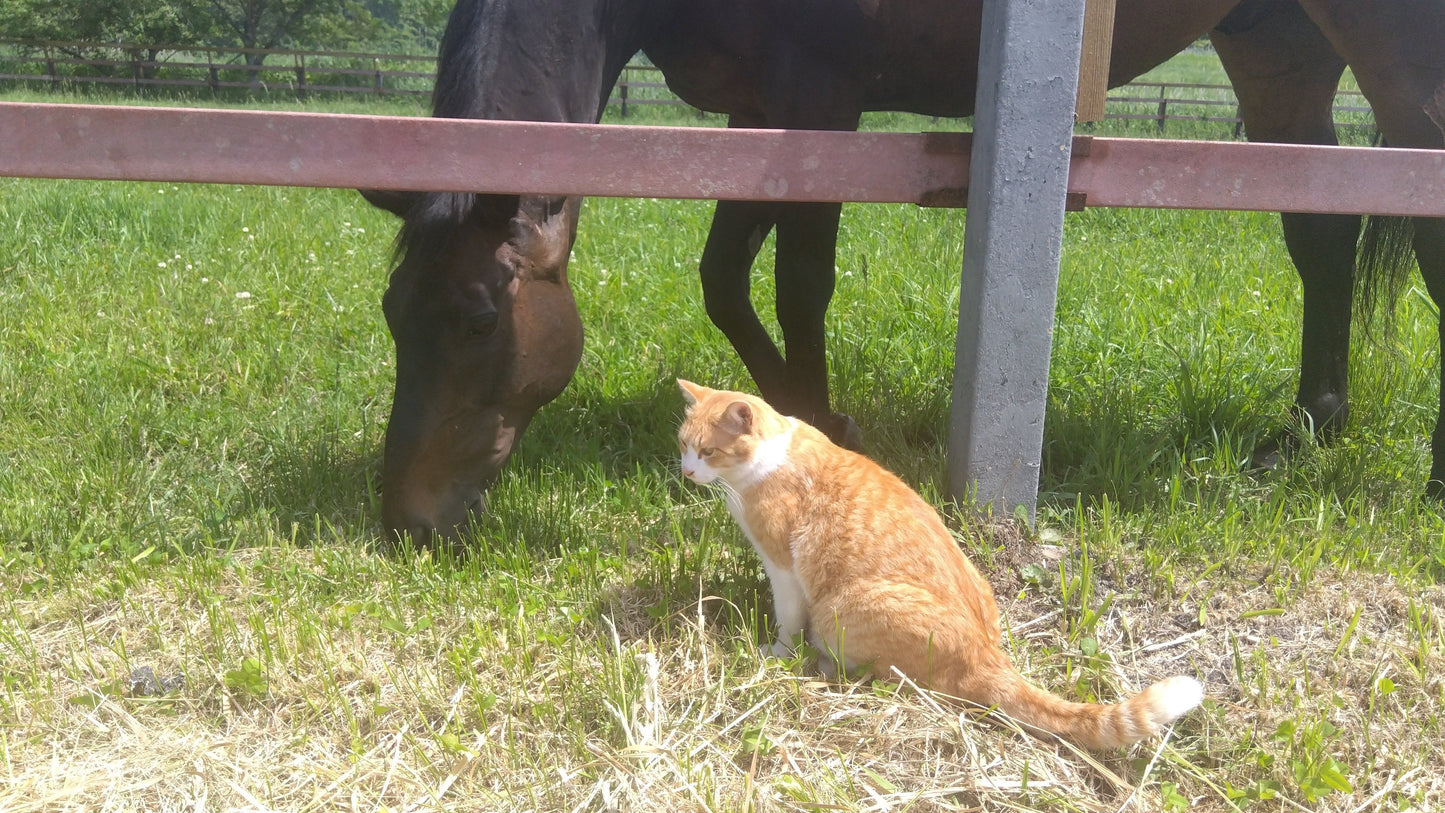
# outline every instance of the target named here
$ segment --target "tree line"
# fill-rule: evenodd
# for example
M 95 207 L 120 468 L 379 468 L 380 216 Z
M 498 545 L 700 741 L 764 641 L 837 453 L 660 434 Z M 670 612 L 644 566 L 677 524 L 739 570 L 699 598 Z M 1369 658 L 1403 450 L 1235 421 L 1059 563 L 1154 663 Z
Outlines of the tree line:
M 286 48 L 329 50 L 382 50 L 406 53 L 434 53 L 454 0 L 0 0 L 0 37 L 12 39 L 122 43 L 157 46 L 191 45 L 230 46 L 263 49 Z M 247 54 L 246 62 L 259 66 L 265 54 Z

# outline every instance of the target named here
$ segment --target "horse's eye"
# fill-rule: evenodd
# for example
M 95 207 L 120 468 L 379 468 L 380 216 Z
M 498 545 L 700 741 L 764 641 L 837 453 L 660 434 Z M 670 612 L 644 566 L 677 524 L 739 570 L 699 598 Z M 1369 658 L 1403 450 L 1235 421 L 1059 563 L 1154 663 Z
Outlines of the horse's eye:
M 468 318 L 466 322 L 466 332 L 469 337 L 482 338 L 489 336 L 495 331 L 498 321 L 498 313 L 492 312 L 490 313 L 478 314 Z

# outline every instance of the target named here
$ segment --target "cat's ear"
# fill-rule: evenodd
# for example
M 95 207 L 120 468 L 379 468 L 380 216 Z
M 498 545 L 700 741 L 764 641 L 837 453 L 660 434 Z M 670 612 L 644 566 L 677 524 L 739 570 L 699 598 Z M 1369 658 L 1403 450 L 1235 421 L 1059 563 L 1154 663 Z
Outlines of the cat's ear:
M 698 385 L 684 379 L 678 378 L 677 382 L 681 390 L 684 399 L 689 407 L 694 406 L 703 394 L 703 388 Z
M 739 400 L 730 404 L 725 411 L 720 422 L 720 427 L 731 434 L 742 435 L 750 432 L 754 424 L 754 410 L 747 402 Z

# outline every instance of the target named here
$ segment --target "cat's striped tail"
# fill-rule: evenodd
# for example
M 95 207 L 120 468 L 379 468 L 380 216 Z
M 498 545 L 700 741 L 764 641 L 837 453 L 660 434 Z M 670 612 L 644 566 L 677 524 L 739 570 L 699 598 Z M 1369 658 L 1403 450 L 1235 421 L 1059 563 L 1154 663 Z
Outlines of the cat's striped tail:
M 1011 667 L 991 688 L 990 692 L 998 709 L 1020 722 L 1047 732 L 1058 734 L 1091 749 L 1109 749 L 1121 747 L 1152 736 L 1199 704 L 1203 698 L 1203 686 L 1197 679 L 1184 676 L 1171 677 L 1155 683 L 1137 695 L 1122 703 L 1110 705 L 1069 702 L 1031 684 Z

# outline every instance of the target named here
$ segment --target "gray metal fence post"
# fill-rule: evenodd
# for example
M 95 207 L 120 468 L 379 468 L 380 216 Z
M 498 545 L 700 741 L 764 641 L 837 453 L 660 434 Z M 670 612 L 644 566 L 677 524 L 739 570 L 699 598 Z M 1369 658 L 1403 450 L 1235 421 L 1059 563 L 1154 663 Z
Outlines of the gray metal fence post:
M 985 0 L 983 23 L 955 363 L 947 486 L 954 497 L 971 496 L 1003 513 L 1024 505 L 1032 519 L 1036 505 L 1054 313 L 1079 66 L 1085 0 Z

